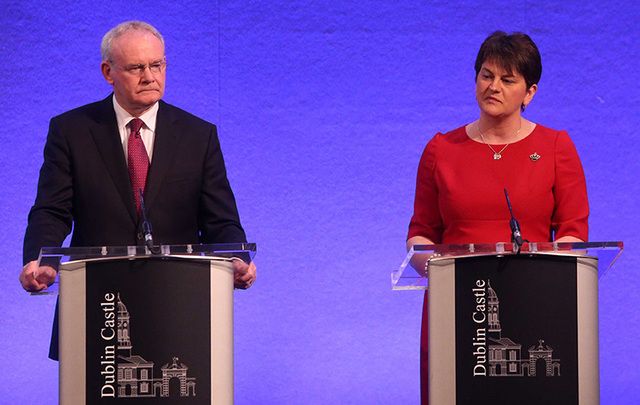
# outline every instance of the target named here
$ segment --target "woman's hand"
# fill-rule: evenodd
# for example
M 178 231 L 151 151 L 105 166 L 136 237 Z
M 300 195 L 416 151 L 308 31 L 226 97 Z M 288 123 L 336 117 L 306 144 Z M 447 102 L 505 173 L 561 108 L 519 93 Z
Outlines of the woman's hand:
M 430 259 L 431 255 L 427 253 L 414 253 L 410 261 L 411 266 L 423 277 L 428 277 L 427 267 L 429 258 Z M 415 236 L 408 239 L 406 243 L 407 251 L 411 249 L 415 245 L 434 245 L 433 241 L 425 237 L 421 236 Z

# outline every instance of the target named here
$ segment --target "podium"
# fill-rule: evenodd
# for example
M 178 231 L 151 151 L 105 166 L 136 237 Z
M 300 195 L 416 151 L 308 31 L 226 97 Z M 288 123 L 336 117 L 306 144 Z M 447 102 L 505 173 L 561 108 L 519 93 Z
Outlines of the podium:
M 59 404 L 155 404 L 160 403 L 233 404 L 233 260 L 252 260 L 256 250 L 255 244 L 237 243 L 230 244 L 158 246 L 159 252 L 153 253 L 143 246 L 74 248 L 43 248 L 39 258 L 41 265 L 51 265 L 59 271 Z
M 393 290 L 427 290 L 428 320 L 429 402 L 436 405 L 483 404 L 580 404 L 599 404 L 598 317 L 598 280 L 612 265 L 624 248 L 621 242 L 561 243 L 527 243 L 519 250 L 511 243 L 455 245 L 416 245 L 407 254 L 399 269 L 391 274 Z

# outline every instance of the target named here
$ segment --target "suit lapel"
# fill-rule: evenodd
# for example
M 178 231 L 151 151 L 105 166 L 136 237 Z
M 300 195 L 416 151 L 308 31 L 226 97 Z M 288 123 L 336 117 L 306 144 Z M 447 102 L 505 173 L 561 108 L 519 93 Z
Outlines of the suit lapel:
M 134 223 L 137 223 L 137 217 L 131 187 L 128 170 L 121 141 L 114 109 L 111 95 L 100 104 L 98 113 L 95 118 L 95 124 L 90 130 L 98 150 L 119 194 L 129 213 Z
M 145 202 L 148 210 L 149 210 L 158 194 L 167 171 L 173 163 L 175 157 L 179 139 L 179 135 L 174 126 L 175 117 L 167 104 L 162 101 L 160 101 L 156 122 L 156 129 L 151 167 L 148 174 L 145 195 Z

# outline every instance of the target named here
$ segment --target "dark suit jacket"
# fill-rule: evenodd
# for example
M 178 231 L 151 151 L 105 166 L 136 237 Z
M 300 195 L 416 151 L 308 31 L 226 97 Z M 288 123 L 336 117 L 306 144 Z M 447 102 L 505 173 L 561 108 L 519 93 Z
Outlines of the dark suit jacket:
M 30 212 L 24 242 L 23 259 L 25 263 L 37 259 L 41 246 L 60 246 L 73 227 L 72 246 L 117 246 L 143 244 L 136 209 L 111 95 L 104 100 L 77 108 L 52 118 L 44 152 L 44 162 L 40 172 L 36 201 Z M 149 220 L 153 226 L 154 243 L 161 244 L 246 242 L 246 236 L 240 224 L 234 197 L 228 181 L 215 126 L 180 109 L 160 101 L 157 119 L 153 154 L 145 189 L 145 202 Z

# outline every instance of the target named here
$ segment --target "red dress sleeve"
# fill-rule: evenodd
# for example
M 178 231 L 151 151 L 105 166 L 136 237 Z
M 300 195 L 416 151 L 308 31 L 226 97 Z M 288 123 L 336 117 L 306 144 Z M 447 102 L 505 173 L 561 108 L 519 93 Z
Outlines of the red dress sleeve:
M 588 220 L 589 210 L 585 178 L 583 169 L 575 147 L 568 135 L 565 131 L 560 131 L 556 139 L 555 152 L 555 179 L 553 190 L 555 205 L 551 225 L 556 239 L 565 236 L 573 236 L 584 241 L 588 241 Z
M 438 189 L 435 177 L 435 171 L 437 163 L 437 148 L 443 134 L 438 133 L 430 140 L 422 154 L 419 165 L 417 174 L 415 198 L 414 203 L 414 212 L 410 222 L 407 239 L 418 235 L 425 237 L 436 243 L 441 243 L 443 228 L 443 223 L 438 202 Z

